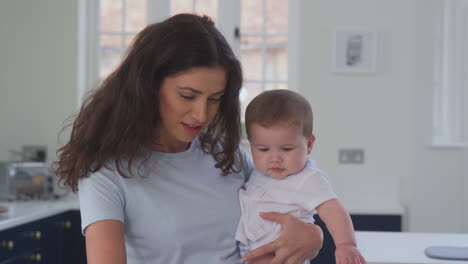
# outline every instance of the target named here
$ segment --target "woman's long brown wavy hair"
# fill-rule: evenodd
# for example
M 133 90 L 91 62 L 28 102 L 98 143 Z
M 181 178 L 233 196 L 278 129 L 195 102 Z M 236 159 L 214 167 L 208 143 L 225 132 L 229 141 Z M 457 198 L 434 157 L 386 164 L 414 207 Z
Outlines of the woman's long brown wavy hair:
M 242 72 L 240 64 L 226 40 L 216 28 L 210 18 L 189 14 L 179 14 L 162 22 L 150 25 L 138 34 L 124 59 L 117 69 L 104 80 L 95 91 L 88 95 L 74 121 L 66 126 L 73 126 L 69 142 L 57 151 L 58 160 L 53 163 L 53 170 L 63 184 L 70 187 L 74 192 L 78 191 L 79 179 L 86 177 L 104 167 L 110 169 L 109 161 L 115 162 L 115 167 L 122 177 L 133 177 L 131 167 L 141 146 L 151 147 L 154 143 L 155 128 L 159 121 L 159 90 L 163 80 L 168 77 L 188 70 L 194 67 L 221 67 L 226 71 L 227 85 L 218 112 L 205 131 L 199 138 L 205 152 L 212 154 L 217 163 L 215 167 L 221 169 L 223 175 L 236 171 L 234 160 L 240 138 L 240 112 L 239 93 L 242 83 Z M 148 160 L 151 153 L 147 153 L 146 158 L 138 159 L 142 163 Z

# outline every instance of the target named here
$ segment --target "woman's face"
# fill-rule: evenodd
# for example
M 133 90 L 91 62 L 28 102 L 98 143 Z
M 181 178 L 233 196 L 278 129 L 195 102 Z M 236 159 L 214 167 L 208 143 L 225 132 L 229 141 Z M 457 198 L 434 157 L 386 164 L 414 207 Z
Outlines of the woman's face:
M 218 111 L 222 97 L 224 93 L 226 85 L 226 75 L 224 69 L 220 67 L 208 68 L 210 67 L 196 67 L 189 70 L 173 76 L 164 79 L 159 92 L 159 108 L 161 120 L 157 127 L 157 143 L 162 144 L 155 147 L 158 151 L 167 152 L 180 152 L 185 151 L 188 147 L 190 142 L 194 140 L 202 130 L 214 117 Z

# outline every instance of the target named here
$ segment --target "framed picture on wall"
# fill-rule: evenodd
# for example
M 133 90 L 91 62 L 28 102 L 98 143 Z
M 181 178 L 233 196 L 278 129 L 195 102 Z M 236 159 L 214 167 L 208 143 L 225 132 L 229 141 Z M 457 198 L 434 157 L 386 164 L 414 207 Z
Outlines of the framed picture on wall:
M 339 29 L 335 31 L 333 39 L 332 62 L 332 72 L 346 72 L 367 73 L 371 73 L 375 72 L 377 48 L 377 33 L 374 31 L 340 29 Z

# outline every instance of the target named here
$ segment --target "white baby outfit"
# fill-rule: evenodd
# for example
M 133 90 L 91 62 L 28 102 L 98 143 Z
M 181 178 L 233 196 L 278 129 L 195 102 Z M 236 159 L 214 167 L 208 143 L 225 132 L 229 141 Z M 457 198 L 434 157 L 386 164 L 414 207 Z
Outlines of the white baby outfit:
M 273 241 L 279 237 L 281 229 L 280 225 L 274 222 L 262 219 L 259 215 L 260 212 L 272 212 L 287 213 L 305 222 L 310 223 L 314 222 L 313 215 L 316 213 L 315 208 L 322 203 L 336 197 L 327 176 L 319 169 L 315 165 L 314 161 L 309 159 L 306 164 L 303 170 L 297 173 L 280 180 L 269 177 L 256 170 L 251 175 L 249 180 L 239 192 L 239 197 L 242 214 L 236 233 L 236 238 L 240 243 L 242 256 L 248 251 Z

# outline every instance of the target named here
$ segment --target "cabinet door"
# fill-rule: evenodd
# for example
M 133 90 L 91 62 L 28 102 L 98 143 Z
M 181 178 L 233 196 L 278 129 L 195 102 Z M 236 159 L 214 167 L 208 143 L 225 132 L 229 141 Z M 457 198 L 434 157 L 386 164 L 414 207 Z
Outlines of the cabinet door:
M 85 264 L 86 260 L 85 239 L 81 231 L 81 219 L 79 211 L 76 210 L 67 212 L 61 215 L 61 223 L 62 235 L 60 249 L 61 255 L 62 263 L 73 264 Z
M 402 215 L 358 215 L 352 214 L 351 218 L 353 222 L 354 229 L 357 231 L 401 231 L 402 225 Z M 335 264 L 335 260 L 334 253 L 336 248 L 333 239 L 328 230 L 324 222 L 320 218 L 317 214 L 314 217 L 315 223 L 321 227 L 323 231 L 324 235 L 324 239 L 322 248 L 319 253 L 317 257 L 311 261 L 311 264 Z
M 25 224 L 0 232 L 0 242 L 1 246 L 0 253 L 0 263 L 43 263 L 54 264 L 58 263 L 58 260 L 55 247 L 59 235 L 55 232 L 52 219 L 55 217 L 52 217 Z M 47 250 L 47 248 L 51 248 L 54 247 L 54 250 Z
M 0 264 L 25 264 L 46 263 L 51 263 L 43 259 L 44 253 L 42 250 L 33 250 L 28 252 L 27 252 L 17 256 L 11 258 L 2 262 L 0 262 Z
M 0 264 L 10 264 L 19 263 L 23 264 L 30 263 L 63 264 L 63 263 L 72 264 L 81 264 L 86 263 L 85 244 L 84 238 L 81 232 L 79 211 L 71 211 L 65 213 L 49 217 L 0 232 Z

